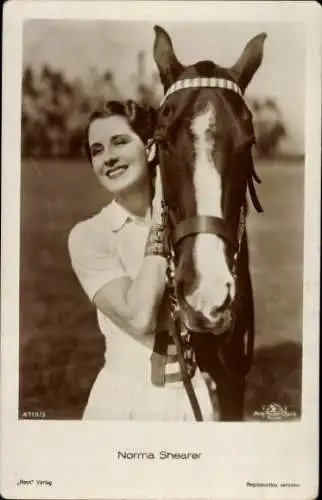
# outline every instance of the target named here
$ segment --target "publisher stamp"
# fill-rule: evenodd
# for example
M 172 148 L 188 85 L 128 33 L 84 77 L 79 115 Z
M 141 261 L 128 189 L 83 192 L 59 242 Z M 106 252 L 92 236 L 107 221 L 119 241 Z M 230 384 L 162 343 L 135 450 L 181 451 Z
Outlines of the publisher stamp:
M 253 416 L 255 419 L 262 420 L 270 421 L 287 420 L 293 420 L 299 417 L 297 413 L 293 408 L 286 405 L 281 405 L 277 403 L 272 403 L 268 405 L 263 405 L 261 411 L 254 411 Z
M 250 488 L 280 488 L 278 487 L 285 488 L 296 488 L 300 487 L 300 484 L 296 482 L 288 481 L 279 481 L 281 482 L 276 481 L 256 482 L 247 481 L 246 486 Z
M 38 486 L 49 487 L 53 486 L 53 482 L 50 480 L 44 479 L 46 480 L 40 479 L 21 479 L 17 482 L 17 486 L 26 486 L 24 487 L 33 486 Z

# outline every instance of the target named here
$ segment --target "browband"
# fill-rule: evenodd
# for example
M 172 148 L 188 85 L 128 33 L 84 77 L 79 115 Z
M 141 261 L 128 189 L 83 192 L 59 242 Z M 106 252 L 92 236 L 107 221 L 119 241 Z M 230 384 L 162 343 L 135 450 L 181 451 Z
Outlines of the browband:
M 179 90 L 190 88 L 219 88 L 233 91 L 243 98 L 243 93 L 239 86 L 234 82 L 230 80 L 221 78 L 211 77 L 196 77 L 192 78 L 180 80 L 171 85 L 165 94 L 161 101 L 160 106 L 162 106 L 166 99 L 173 93 Z

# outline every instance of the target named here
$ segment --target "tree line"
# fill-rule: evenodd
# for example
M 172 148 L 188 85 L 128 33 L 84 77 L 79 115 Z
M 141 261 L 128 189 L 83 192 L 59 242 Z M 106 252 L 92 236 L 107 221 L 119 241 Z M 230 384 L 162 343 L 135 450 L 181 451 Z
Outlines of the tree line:
M 44 65 L 41 70 L 37 72 L 30 66 L 26 66 L 23 71 L 22 86 L 22 109 L 21 148 L 23 157 L 52 158 L 59 157 L 80 158 L 83 154 L 83 148 L 84 130 L 89 114 L 105 100 L 114 99 L 123 99 L 128 96 L 122 95 L 115 83 L 113 72 L 109 70 L 101 74 L 93 74 L 91 78 L 87 80 L 78 78 L 73 80 L 67 78 L 62 71 L 52 69 L 48 65 Z M 286 134 L 286 127 L 277 103 L 269 97 L 261 100 L 252 98 L 249 103 L 253 116 L 257 153 L 263 156 L 269 156 L 276 152 L 279 142 Z M 143 104 L 158 106 L 157 90 L 158 82 L 157 75 L 150 75 L 149 82 L 145 75 L 140 74 L 142 66 L 142 53 L 139 53 L 138 74 L 132 77 L 135 88 L 136 99 Z

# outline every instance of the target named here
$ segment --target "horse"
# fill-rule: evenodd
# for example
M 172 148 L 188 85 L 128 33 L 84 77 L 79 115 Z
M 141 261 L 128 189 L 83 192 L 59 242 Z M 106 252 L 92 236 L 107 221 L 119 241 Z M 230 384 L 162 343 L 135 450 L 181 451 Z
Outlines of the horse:
M 244 99 L 244 92 L 263 60 L 263 48 L 267 33 L 260 33 L 249 41 L 235 64 L 230 67 L 221 67 L 208 59 L 186 66 L 178 60 L 169 34 L 160 26 L 154 26 L 155 33 L 153 55 L 164 91 L 164 95 L 158 110 L 155 138 L 158 152 L 165 206 L 167 210 L 173 268 L 173 289 L 178 308 L 180 325 L 188 332 L 196 361 L 202 372 L 209 375 L 217 387 L 220 421 L 240 421 L 244 419 L 244 399 L 247 375 L 251 367 L 254 348 L 254 301 L 250 267 L 246 221 L 248 212 L 247 189 L 257 212 L 263 212 L 253 182 L 260 182 L 254 168 L 252 153 L 255 137 L 251 113 Z

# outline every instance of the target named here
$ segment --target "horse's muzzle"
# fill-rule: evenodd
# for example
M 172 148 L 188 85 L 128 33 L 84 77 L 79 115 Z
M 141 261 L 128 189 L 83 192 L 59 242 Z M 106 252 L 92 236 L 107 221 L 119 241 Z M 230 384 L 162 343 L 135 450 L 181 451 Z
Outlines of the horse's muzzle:
M 184 299 L 180 299 L 181 320 L 185 326 L 189 331 L 210 333 L 217 336 L 230 331 L 234 328 L 235 318 L 235 313 L 233 307 L 232 302 L 227 303 L 227 307 L 220 308 L 209 317 L 204 316 L 202 313 L 193 310 L 189 304 Z

